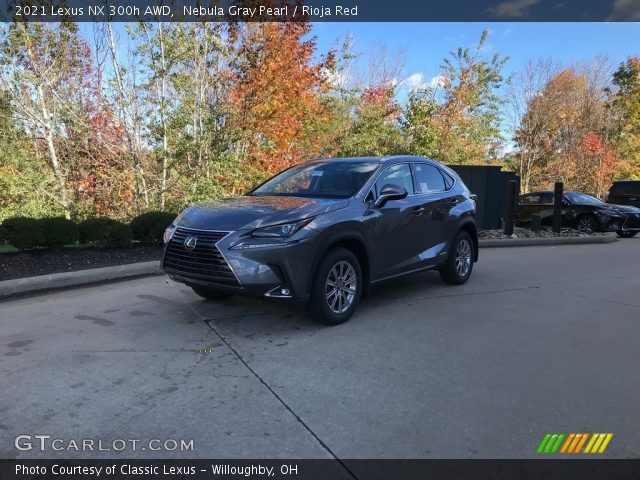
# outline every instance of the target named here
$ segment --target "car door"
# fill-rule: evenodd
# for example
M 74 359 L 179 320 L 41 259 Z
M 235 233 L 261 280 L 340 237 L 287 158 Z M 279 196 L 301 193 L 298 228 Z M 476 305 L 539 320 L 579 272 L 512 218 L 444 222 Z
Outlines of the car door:
M 416 205 L 416 198 L 411 167 L 409 163 L 402 163 L 393 165 L 384 170 L 374 184 L 367 198 L 372 206 L 379 193 L 385 185 L 396 185 L 405 189 L 408 193 L 407 197 L 401 200 L 390 200 L 379 208 L 372 208 L 371 214 L 375 216 L 374 220 L 369 223 L 371 230 L 371 249 L 372 279 L 374 280 L 399 274 L 412 269 L 418 268 L 416 264 L 420 262 L 416 246 L 415 238 L 420 229 L 419 219 L 420 215 L 419 205 Z
M 439 256 L 446 255 L 447 243 L 449 239 L 451 218 L 450 212 L 460 200 L 456 194 L 452 193 L 451 189 L 453 182 L 448 183 L 440 169 L 434 165 L 426 162 L 413 163 L 413 170 L 416 187 L 416 206 L 414 210 L 417 217 L 418 226 L 415 241 L 415 249 L 420 259 L 418 266 L 423 267 L 432 266 L 438 263 Z
M 518 209 L 517 218 L 519 224 L 529 224 L 531 221 L 531 215 L 534 213 L 538 213 L 541 211 L 542 199 L 542 193 L 531 193 L 530 194 L 522 195 L 519 200 L 519 205 Z

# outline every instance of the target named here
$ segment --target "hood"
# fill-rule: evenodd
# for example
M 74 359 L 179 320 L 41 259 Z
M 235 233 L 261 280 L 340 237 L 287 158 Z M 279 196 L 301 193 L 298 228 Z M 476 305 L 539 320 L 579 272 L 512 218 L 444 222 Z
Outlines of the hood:
M 246 230 L 272 225 L 297 221 L 305 218 L 312 217 L 348 206 L 348 199 L 324 199 L 280 196 L 243 196 L 224 200 L 193 205 L 185 210 L 180 216 L 177 225 L 186 228 L 229 231 Z
M 601 208 L 615 210 L 615 211 L 626 214 L 636 214 L 640 213 L 640 208 L 624 205 L 611 204 L 605 203 L 598 208 Z

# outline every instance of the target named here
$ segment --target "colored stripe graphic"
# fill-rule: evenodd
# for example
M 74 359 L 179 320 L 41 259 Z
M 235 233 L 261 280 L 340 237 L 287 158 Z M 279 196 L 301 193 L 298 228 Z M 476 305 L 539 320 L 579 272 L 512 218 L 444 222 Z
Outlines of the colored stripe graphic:
M 590 454 L 599 453 L 603 453 L 608 445 L 613 435 L 612 433 L 594 433 L 585 450 L 585 453 L 592 453 Z
M 537 453 L 542 454 L 553 454 L 557 453 L 566 454 L 577 454 L 581 453 L 590 454 L 602 454 L 606 449 L 613 436 L 613 433 L 571 433 L 567 434 L 561 433 L 547 433 L 543 438 L 537 449 Z
M 537 452 L 538 453 L 543 453 L 547 443 L 553 434 L 547 433 L 543 439 L 538 447 Z

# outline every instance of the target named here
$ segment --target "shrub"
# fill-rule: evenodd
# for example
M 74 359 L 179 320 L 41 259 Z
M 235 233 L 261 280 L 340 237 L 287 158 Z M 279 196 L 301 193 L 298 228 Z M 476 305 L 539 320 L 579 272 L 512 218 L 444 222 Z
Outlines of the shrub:
M 131 229 L 129 225 L 118 221 L 106 218 L 96 218 L 83 221 L 78 226 L 81 243 L 89 243 L 99 247 L 125 247 L 130 244 L 132 237 Z
M 7 233 L 6 228 L 2 225 L 0 225 L 0 245 L 4 245 L 8 241 L 7 237 Z
M 79 233 L 77 225 L 74 222 L 63 217 L 53 217 L 51 218 L 45 218 L 38 220 L 38 226 L 40 229 L 40 233 L 42 240 L 41 246 L 48 247 L 59 247 L 70 244 L 76 243 L 79 239 Z
M 36 219 L 24 217 L 13 217 L 5 220 L 2 224 L 5 232 L 6 240 L 18 250 L 28 250 L 43 245 L 44 241 L 39 221 Z
M 154 211 L 141 214 L 133 219 L 130 224 L 132 233 L 134 239 L 146 244 L 162 244 L 163 240 L 163 234 L 165 230 L 172 222 L 176 216 L 168 212 Z

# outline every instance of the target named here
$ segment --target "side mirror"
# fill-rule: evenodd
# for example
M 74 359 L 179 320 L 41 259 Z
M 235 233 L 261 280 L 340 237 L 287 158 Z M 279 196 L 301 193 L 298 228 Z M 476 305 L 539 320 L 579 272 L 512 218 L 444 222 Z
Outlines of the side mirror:
M 381 190 L 379 195 L 374 204 L 375 208 L 380 208 L 384 206 L 389 200 L 398 200 L 406 198 L 408 194 L 404 188 L 397 185 L 391 184 L 385 184 Z

